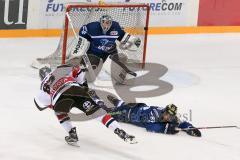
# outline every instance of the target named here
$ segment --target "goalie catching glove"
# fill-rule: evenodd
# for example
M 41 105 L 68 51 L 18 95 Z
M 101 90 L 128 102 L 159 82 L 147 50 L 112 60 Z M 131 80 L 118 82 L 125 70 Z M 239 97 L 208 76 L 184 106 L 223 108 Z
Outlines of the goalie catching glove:
M 125 34 L 120 43 L 120 46 L 119 46 L 122 50 L 137 51 L 139 48 L 141 44 L 141 42 L 140 38 L 136 37 L 133 36 L 128 33 L 125 33 Z

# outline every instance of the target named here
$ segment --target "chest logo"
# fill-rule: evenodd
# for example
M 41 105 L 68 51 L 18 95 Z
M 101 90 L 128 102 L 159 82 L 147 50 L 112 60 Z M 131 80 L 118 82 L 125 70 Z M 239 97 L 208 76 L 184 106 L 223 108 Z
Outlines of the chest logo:
M 116 36 L 114 35 L 118 35 L 118 31 L 112 31 L 111 30 L 110 35 Z

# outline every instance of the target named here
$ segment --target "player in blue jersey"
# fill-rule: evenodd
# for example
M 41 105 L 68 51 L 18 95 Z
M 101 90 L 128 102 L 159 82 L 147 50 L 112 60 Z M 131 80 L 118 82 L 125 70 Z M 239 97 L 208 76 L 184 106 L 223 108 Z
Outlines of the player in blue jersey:
M 181 129 L 191 136 L 201 137 L 201 132 L 190 123 L 186 121 L 182 121 L 176 116 L 177 112 L 177 107 L 173 104 L 167 105 L 167 106 L 163 108 L 156 106 L 149 106 L 144 103 L 125 103 L 125 102 L 114 97 L 110 95 L 108 95 L 108 99 L 115 107 L 113 111 L 112 112 L 112 116 L 117 120 L 121 122 L 129 123 L 138 126 L 146 128 L 147 131 L 159 133 L 172 134 L 177 134 L 179 131 Z
M 116 46 L 116 40 L 120 42 L 127 41 L 131 40 L 136 47 L 140 46 L 141 40 L 138 38 L 132 36 L 124 31 L 121 27 L 118 22 L 114 21 L 113 20 L 110 15 L 102 15 L 99 21 L 92 22 L 82 26 L 79 32 L 79 36 L 86 38 L 90 43 L 90 46 L 87 52 L 87 53 L 95 55 L 101 58 L 105 61 L 109 55 L 115 54 L 117 53 Z M 132 39 L 127 39 L 127 38 L 131 38 Z
M 80 41 L 76 47 L 74 52 L 87 53 L 89 56 L 94 55 L 93 57 L 97 57 L 101 59 L 105 63 L 103 64 L 112 62 L 112 65 L 116 79 L 121 79 L 122 77 L 126 77 L 126 75 L 130 75 L 131 78 L 136 77 L 136 73 L 128 69 L 128 67 L 120 60 L 117 49 L 116 45 L 116 41 L 119 41 L 123 49 L 134 51 L 137 51 L 141 44 L 140 38 L 131 35 L 123 30 L 119 23 L 115 21 L 108 15 L 102 15 L 99 21 L 92 22 L 82 26 L 79 32 Z M 94 61 L 90 58 L 92 65 L 98 65 L 98 61 Z M 86 42 L 89 43 L 89 47 L 79 46 L 82 45 Z M 122 73 L 126 74 L 123 76 L 118 76 Z
M 90 46 L 87 52 L 88 54 L 92 54 L 103 59 L 104 62 L 106 60 L 108 56 L 112 54 L 112 52 L 116 52 L 115 49 L 115 41 L 118 40 L 122 39 L 125 33 L 117 22 L 113 21 L 112 20 L 110 16 L 104 15 L 105 16 L 101 17 L 100 21 L 92 22 L 88 24 L 81 27 L 79 34 L 80 36 L 85 38 L 90 42 Z

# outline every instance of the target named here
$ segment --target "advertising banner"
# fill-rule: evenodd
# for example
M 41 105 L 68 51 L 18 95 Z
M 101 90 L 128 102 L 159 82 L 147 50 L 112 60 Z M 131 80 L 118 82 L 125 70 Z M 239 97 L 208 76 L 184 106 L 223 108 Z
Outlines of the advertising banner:
M 197 23 L 198 11 L 199 0 L 131 0 L 135 2 L 139 2 L 148 3 L 150 7 L 151 12 L 150 13 L 150 27 L 171 26 L 175 26 L 173 27 L 180 26 L 196 26 Z
M 39 18 L 43 20 L 41 26 L 42 24 L 42 28 L 53 29 L 58 29 L 62 28 L 62 26 L 64 22 L 64 14 L 65 16 L 64 8 L 65 4 L 71 2 L 86 2 L 86 0 L 70 0 L 72 1 L 66 0 L 41 0 L 40 9 L 40 16 Z
M 0 0 L 0 29 L 26 29 L 27 24 L 28 8 L 28 0 Z
M 150 22 L 149 27 L 173 26 L 196 26 L 197 22 L 198 12 L 198 8 L 199 0 L 141 0 L 130 0 L 130 2 L 137 3 L 145 3 L 149 4 L 150 8 Z M 73 2 L 87 2 L 91 0 L 87 0 L 44 0 L 38 1 L 32 0 L 31 7 L 29 8 L 36 8 L 36 9 L 29 11 L 33 12 L 30 16 L 35 16 L 28 19 L 31 21 L 27 28 L 31 29 L 33 28 L 52 29 L 61 29 L 63 24 L 64 18 L 64 7 L 66 3 Z M 38 5 L 38 12 L 36 7 Z M 38 19 L 38 21 L 35 20 Z

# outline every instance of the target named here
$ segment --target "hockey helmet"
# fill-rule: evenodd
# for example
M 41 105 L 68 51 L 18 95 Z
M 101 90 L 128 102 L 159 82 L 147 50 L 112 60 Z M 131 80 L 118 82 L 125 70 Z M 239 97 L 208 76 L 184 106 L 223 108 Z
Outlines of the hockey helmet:
M 39 76 L 42 81 L 51 71 L 52 70 L 48 67 L 46 66 L 42 68 L 39 70 Z
M 171 116 L 175 116 L 177 113 L 177 106 L 173 104 L 170 104 L 166 106 L 166 108 L 165 112 L 171 115 Z
M 100 24 L 102 28 L 104 34 L 106 34 L 107 31 L 111 28 L 112 24 L 112 20 L 111 16 L 107 15 L 102 15 L 104 16 L 101 16 L 100 20 Z

